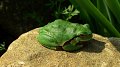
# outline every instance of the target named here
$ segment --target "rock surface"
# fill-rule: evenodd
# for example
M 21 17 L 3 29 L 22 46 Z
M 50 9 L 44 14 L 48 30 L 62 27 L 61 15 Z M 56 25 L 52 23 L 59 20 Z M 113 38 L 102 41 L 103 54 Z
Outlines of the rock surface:
M 39 44 L 37 40 L 36 39 L 36 35 L 38 35 L 38 28 L 31 31 L 21 35 L 18 39 L 11 43 L 7 51 L 1 56 L 0 61 L 0 67 L 119 67 L 120 65 L 120 39 L 118 38 L 109 38 L 103 37 L 99 35 L 95 34 L 93 34 L 93 38 L 96 40 L 92 40 L 90 45 L 88 45 L 83 48 L 79 51 L 74 52 L 58 51 L 51 50 L 46 48 Z

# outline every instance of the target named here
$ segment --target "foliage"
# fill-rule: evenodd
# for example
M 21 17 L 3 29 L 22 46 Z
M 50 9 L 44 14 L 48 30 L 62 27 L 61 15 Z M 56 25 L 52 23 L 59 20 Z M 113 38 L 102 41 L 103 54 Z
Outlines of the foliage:
M 0 43 L 0 51 L 6 50 L 5 47 L 5 43 L 4 41 L 1 45 Z
M 119 34 L 120 30 L 120 12 L 119 14 L 120 10 L 120 7 L 119 0 L 94 0 L 96 1 L 92 0 L 69 0 L 81 13 L 80 12 L 80 16 L 89 21 L 88 23 L 91 25 L 92 29 L 93 31 L 93 29 L 99 33 L 104 35 L 104 34 L 112 36 L 120 37 L 120 32 Z M 117 22 L 116 20 L 117 18 Z
M 67 9 L 66 7 L 65 10 L 63 10 L 62 14 L 66 15 L 68 17 L 64 20 L 69 20 L 70 19 L 74 16 L 79 14 L 80 13 L 76 8 L 74 11 L 74 6 L 73 5 L 69 5 Z
M 70 4 L 65 4 L 66 2 L 65 0 L 49 0 L 50 2 L 45 5 L 47 6 L 51 9 L 49 10 L 54 10 L 52 13 L 51 17 L 54 17 L 54 21 L 56 19 L 60 19 L 69 20 L 74 16 L 79 14 L 79 11 L 78 10 L 74 8 L 74 6 Z M 69 2 L 68 0 L 67 3 Z M 63 5 L 64 3 L 65 5 Z
M 50 0 L 48 1 L 50 2 L 45 5 L 47 6 L 51 9 L 49 10 L 53 10 L 52 15 L 54 17 L 57 19 L 61 17 L 61 12 L 62 14 L 63 9 L 62 5 L 65 0 Z

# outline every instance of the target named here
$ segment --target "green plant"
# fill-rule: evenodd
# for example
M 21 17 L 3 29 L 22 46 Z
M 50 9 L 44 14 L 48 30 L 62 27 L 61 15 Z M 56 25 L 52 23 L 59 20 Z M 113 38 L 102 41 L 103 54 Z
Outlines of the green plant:
M 5 47 L 5 43 L 4 41 L 1 45 L 0 43 L 0 51 L 6 50 Z
M 55 17 L 56 19 L 61 18 L 62 18 L 61 15 L 63 10 L 62 3 L 66 0 L 50 0 L 48 1 L 50 2 L 45 5 L 48 6 L 52 11 L 53 9 L 52 16 Z
M 69 5 L 67 9 L 66 7 L 65 10 L 63 10 L 62 14 L 66 15 L 66 19 L 64 20 L 69 20 L 70 19 L 74 16 L 79 14 L 80 13 L 76 8 L 75 10 L 73 5 Z
M 94 0 L 96 1 L 92 0 L 69 0 L 80 12 L 80 16 L 85 19 L 89 21 L 88 23 L 91 25 L 92 29 L 99 30 L 97 33 L 101 33 L 102 31 L 102 33 L 108 35 L 109 33 L 111 37 L 112 36 L 120 37 L 120 32 L 119 34 L 120 30 L 120 26 L 119 28 L 120 24 L 120 18 L 119 20 L 120 16 L 119 14 L 120 10 L 120 7 L 119 0 Z M 116 20 L 117 18 L 117 22 Z
M 51 1 L 47 4 L 46 5 L 50 7 L 50 9 L 54 10 L 53 11 L 52 16 L 56 19 L 60 19 L 69 20 L 74 16 L 79 14 L 79 11 L 78 10 L 74 8 L 74 6 L 69 4 L 67 5 L 63 5 L 64 2 L 65 4 L 65 0 L 48 0 Z M 67 2 L 68 2 L 68 1 L 67 0 Z

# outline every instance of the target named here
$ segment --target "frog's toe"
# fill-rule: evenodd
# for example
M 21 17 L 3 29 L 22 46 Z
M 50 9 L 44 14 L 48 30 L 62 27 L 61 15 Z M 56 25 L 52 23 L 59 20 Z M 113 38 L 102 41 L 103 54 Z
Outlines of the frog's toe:
M 48 46 L 42 45 L 45 47 L 50 49 L 59 51 L 63 50 L 61 46 Z

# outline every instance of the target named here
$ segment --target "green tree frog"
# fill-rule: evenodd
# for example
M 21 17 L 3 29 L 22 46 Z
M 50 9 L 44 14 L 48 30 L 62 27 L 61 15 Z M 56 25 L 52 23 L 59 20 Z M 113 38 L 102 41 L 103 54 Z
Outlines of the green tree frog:
M 72 51 L 79 50 L 82 46 L 83 48 L 84 43 L 81 42 L 86 42 L 92 39 L 92 33 L 90 29 L 88 24 L 84 24 L 84 25 L 76 23 L 71 23 L 71 22 L 59 19 L 58 19 L 54 21 L 50 23 L 49 23 L 46 25 L 42 27 L 40 27 L 39 32 L 39 36 L 38 34 L 37 38 L 40 44 L 47 48 L 55 50 L 59 50 L 57 49 L 61 48 L 66 51 Z

